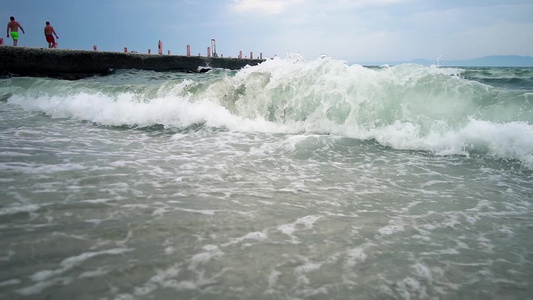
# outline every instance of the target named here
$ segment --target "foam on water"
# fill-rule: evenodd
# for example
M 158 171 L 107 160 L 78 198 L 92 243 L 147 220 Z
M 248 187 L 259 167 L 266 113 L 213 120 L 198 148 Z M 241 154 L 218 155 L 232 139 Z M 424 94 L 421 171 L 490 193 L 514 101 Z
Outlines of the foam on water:
M 40 208 L 38 205 L 32 204 L 28 204 L 30 205 L 21 205 L 17 206 L 7 207 L 0 208 L 0 216 L 17 214 L 22 213 L 31 213 L 36 211 Z
M 161 125 L 170 128 L 184 128 L 198 124 L 211 127 L 248 132 L 258 131 L 276 133 L 327 133 L 362 139 L 374 139 L 383 145 L 398 149 L 430 151 L 442 155 L 481 153 L 501 159 L 516 159 L 528 168 L 533 168 L 533 106 L 533 93 L 525 91 L 507 90 L 460 77 L 464 70 L 453 68 L 424 67 L 417 65 L 402 65 L 384 68 L 367 68 L 357 65 L 351 65 L 326 57 L 307 62 L 298 55 L 290 55 L 284 59 L 277 58 L 253 67 L 248 67 L 236 72 L 216 71 L 210 77 L 192 78 L 122 86 L 118 83 L 108 84 L 91 80 L 74 82 L 39 79 L 24 90 L 14 87 L 8 101 L 29 110 L 41 111 L 55 118 L 71 118 L 111 126 L 147 127 Z
M 463 70 L 409 65 L 381 68 L 353 66 L 325 57 L 310 62 L 294 55 L 237 71 L 215 70 L 207 74 L 156 73 L 140 71 L 122 71 L 109 76 L 76 81 L 27 78 L 3 79 L 0 90 L 8 100 L 1 103 L 0 195 L 0 297 L 57 298 L 66 295 L 113 299 L 235 298 L 244 299 L 362 298 L 367 299 L 490 298 L 522 299 L 531 293 L 530 266 L 532 187 L 530 170 L 525 170 L 531 156 L 531 99 L 524 86 L 517 87 L 479 77 Z
M 95 252 L 90 252 L 84 253 L 78 256 L 66 258 L 60 264 L 60 268 L 53 270 L 46 270 L 40 271 L 30 276 L 30 279 L 35 282 L 35 284 L 18 290 L 17 292 L 21 295 L 25 296 L 37 294 L 46 288 L 54 284 L 66 284 L 71 281 L 71 279 L 58 277 L 62 274 L 82 264 L 86 261 L 93 257 L 107 254 L 108 255 L 116 255 L 126 253 L 134 250 L 135 249 L 116 248 L 107 250 Z

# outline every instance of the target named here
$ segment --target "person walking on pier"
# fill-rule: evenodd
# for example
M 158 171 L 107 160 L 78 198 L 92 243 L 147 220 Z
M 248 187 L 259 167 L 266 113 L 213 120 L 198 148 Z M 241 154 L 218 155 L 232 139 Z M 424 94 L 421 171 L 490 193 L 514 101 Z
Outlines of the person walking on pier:
M 55 41 L 53 35 L 55 35 L 58 40 L 59 38 L 53 27 L 50 24 L 47 20 L 46 25 L 44 28 L 44 34 L 46 38 L 47 43 L 48 41 L 49 48 L 54 48 L 55 46 Z
M 10 18 L 11 21 L 7 24 L 7 36 L 9 39 L 9 35 L 11 32 L 11 36 L 13 40 L 13 46 L 17 46 L 18 42 L 18 28 L 20 28 L 21 29 L 23 34 L 25 34 L 25 32 L 23 28 L 20 24 L 19 22 L 15 21 L 15 19 L 12 15 Z

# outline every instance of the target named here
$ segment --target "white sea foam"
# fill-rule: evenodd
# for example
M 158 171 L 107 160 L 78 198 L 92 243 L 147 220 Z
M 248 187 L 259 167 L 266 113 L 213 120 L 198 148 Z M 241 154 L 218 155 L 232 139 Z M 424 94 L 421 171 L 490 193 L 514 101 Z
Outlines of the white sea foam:
M 430 269 L 425 265 L 421 263 L 418 263 L 413 266 L 413 270 L 414 269 L 416 275 L 422 280 L 423 280 L 431 282 L 432 280 L 432 273 Z
M 531 174 L 515 167 L 516 162 L 479 162 L 478 157 L 527 157 L 528 151 L 529 120 L 496 117 L 485 112 L 502 103 L 491 87 L 457 77 L 448 70 L 410 65 L 371 70 L 325 58 L 314 62 L 280 60 L 234 73 L 215 69 L 218 75 L 150 74 L 160 82 L 137 86 L 147 74 L 138 71 L 135 78 L 104 84 L 116 77 L 73 82 L 27 78 L 12 78 L 27 90 L 13 93 L 15 102 L 3 103 L 4 115 L 14 114 L 0 123 L 9 130 L 1 131 L 10 151 L 27 153 L 31 156 L 5 156 L 4 178 L 14 178 L 15 183 L 3 181 L 6 201 L 0 204 L 1 229 L 5 246 L 0 258 L 6 267 L 0 298 L 61 296 L 128 299 L 156 298 L 171 294 L 179 298 L 230 298 L 236 294 L 252 298 L 348 298 L 352 296 L 386 298 L 446 298 L 459 294 L 470 297 L 480 290 L 510 298 L 522 298 L 528 283 L 528 226 L 523 222 L 530 217 Z M 69 107 L 68 102 L 82 94 L 102 99 L 91 109 Z M 57 174 L 45 168 L 30 173 L 32 166 L 57 166 Z M 438 156 L 396 150 L 390 148 L 432 151 Z M 20 107 L 36 105 L 38 113 L 25 113 Z M 148 126 L 140 129 L 106 128 L 114 124 L 121 126 Z M 109 248 L 138 250 L 126 253 L 101 251 Z M 67 105 L 50 106 L 52 97 Z M 439 156 L 463 153 L 473 158 Z M 99 125 L 76 121 L 98 119 Z M 64 169 L 77 163 L 85 169 Z M 63 115 L 70 119 L 55 120 L 49 117 Z M 109 108 L 120 115 L 107 114 Z M 31 84 L 38 82 L 42 91 Z
M 104 267 L 103 267 L 96 268 L 98 269 L 82 272 L 79 276 L 79 278 L 90 278 L 101 277 L 107 275 L 110 271 L 108 268 Z
M 366 260 L 367 256 L 364 252 L 364 248 L 353 248 L 355 249 L 351 249 L 347 250 L 347 260 L 345 266 L 345 267 L 350 268 L 355 267 L 356 263 L 361 262 Z
M 478 82 L 465 79 L 458 76 L 463 70 L 451 68 L 425 67 L 412 64 L 378 69 L 371 69 L 356 65 L 351 65 L 326 57 L 308 61 L 297 55 L 290 55 L 285 59 L 273 59 L 256 66 L 244 68 L 232 76 L 221 77 L 208 83 L 194 80 L 170 81 L 148 89 L 104 89 L 100 86 L 91 92 L 91 87 L 61 86 L 58 92 L 39 93 L 37 97 L 30 91 L 31 96 L 14 94 L 7 101 L 30 110 L 42 111 L 56 118 L 70 118 L 89 121 L 104 125 L 145 127 L 160 124 L 166 127 L 186 127 L 197 124 L 238 131 L 329 133 L 361 139 L 373 139 L 391 148 L 430 151 L 443 155 L 468 154 L 472 151 L 483 151 L 496 158 L 519 160 L 526 168 L 533 168 L 533 113 L 526 95 L 498 90 Z
M 36 211 L 40 208 L 40 206 L 35 204 L 28 204 L 30 205 L 25 205 L 8 207 L 0 208 L 0 216 L 17 214 L 22 213 L 32 213 Z
M 15 164 L 3 163 L 0 164 L 0 168 L 17 172 L 20 172 L 28 174 L 37 174 L 44 173 L 49 174 L 69 171 L 82 170 L 88 168 L 80 164 L 75 164 L 69 163 L 54 165 L 46 165 L 21 163 Z
M 12 279 L 8 280 L 0 282 L 0 287 L 4 287 L 6 286 L 20 284 L 21 282 L 21 280 L 19 279 Z
M 190 260 L 190 265 L 192 269 L 194 269 L 199 265 L 208 263 L 210 261 L 215 258 L 220 257 L 224 255 L 224 252 L 221 251 L 218 246 L 213 245 L 211 246 L 205 246 L 202 248 L 206 251 L 204 252 L 198 253 L 192 256 Z
M 419 281 L 414 278 L 410 277 L 406 277 L 406 278 L 402 280 L 397 282 L 398 287 L 399 287 L 402 289 L 409 291 L 418 291 L 421 287 L 421 285 Z
M 298 225 L 300 225 L 305 229 L 309 229 L 313 228 L 314 223 L 319 220 L 322 216 L 310 215 L 311 216 L 306 216 L 298 219 L 293 223 L 286 224 L 280 225 L 276 228 L 281 232 L 285 234 L 292 236 L 295 231 L 298 230 Z
M 388 223 L 390 223 L 390 225 L 378 229 L 378 231 L 381 235 L 386 236 L 398 233 L 405 231 L 405 227 L 403 223 L 400 221 L 396 220 L 392 220 Z
M 44 270 L 37 272 L 30 276 L 30 279 L 36 283 L 30 286 L 17 290 L 18 293 L 25 296 L 37 294 L 46 288 L 54 284 L 72 280 L 68 278 L 59 278 L 58 276 L 72 269 L 93 257 L 104 255 L 117 255 L 132 251 L 135 249 L 121 248 L 116 248 L 114 249 L 104 250 L 96 252 L 89 252 L 83 253 L 77 256 L 67 258 L 61 261 L 60 268 L 53 270 Z

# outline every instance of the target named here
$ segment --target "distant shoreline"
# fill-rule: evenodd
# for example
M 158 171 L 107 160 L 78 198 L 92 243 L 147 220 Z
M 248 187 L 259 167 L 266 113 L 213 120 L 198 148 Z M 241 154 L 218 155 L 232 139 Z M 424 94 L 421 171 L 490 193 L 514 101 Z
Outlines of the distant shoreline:
M 360 62 L 354 62 L 354 63 L 366 66 L 373 66 L 394 65 L 407 64 L 412 63 L 426 66 L 435 65 L 443 67 L 509 67 L 528 68 L 533 67 L 533 57 L 529 56 L 507 55 L 495 55 L 491 56 L 487 56 L 478 58 L 462 60 L 443 60 L 437 59 L 433 60 L 421 59 L 416 59 L 408 61 L 404 61 Z
M 107 75 L 111 70 L 124 69 L 134 69 L 160 71 L 199 72 L 212 68 L 221 68 L 235 70 L 240 69 L 248 65 L 256 65 L 264 61 L 260 59 L 246 59 L 211 57 L 131 53 L 81 50 L 37 48 L 26 47 L 0 46 L 0 75 L 7 76 L 17 76 L 48 77 L 73 80 L 98 75 Z

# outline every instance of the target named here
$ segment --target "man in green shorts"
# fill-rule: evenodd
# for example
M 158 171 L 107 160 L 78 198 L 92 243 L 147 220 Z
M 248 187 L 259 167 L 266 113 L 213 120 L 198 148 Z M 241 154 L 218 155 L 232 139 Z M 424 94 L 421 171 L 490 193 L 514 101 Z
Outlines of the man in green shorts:
M 11 21 L 7 24 L 7 36 L 9 39 L 9 35 L 11 32 L 11 36 L 13 40 L 13 46 L 17 46 L 18 42 L 18 29 L 19 27 L 22 31 L 24 35 L 25 33 L 25 32 L 23 28 L 20 24 L 19 22 L 15 21 L 15 19 L 12 15 L 10 18 Z

